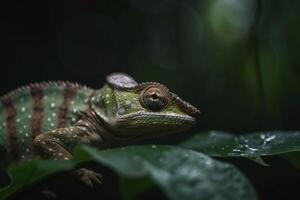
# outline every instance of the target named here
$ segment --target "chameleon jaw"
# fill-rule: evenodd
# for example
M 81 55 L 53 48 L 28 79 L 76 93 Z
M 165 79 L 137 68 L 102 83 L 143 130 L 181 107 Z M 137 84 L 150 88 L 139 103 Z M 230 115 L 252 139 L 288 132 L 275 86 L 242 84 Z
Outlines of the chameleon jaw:
M 167 113 L 147 112 L 142 111 L 140 112 L 139 112 L 118 116 L 116 122 L 119 124 L 126 124 L 129 122 L 135 121 L 136 123 L 141 124 L 157 125 L 161 127 L 161 128 L 166 127 L 178 127 L 178 128 L 182 127 L 191 126 L 196 122 L 195 118 L 188 115 L 182 115 L 171 113 Z
M 195 124 L 196 120 L 192 117 L 188 115 L 169 114 L 163 113 L 147 112 L 142 111 L 134 113 L 124 115 L 122 116 L 117 116 L 114 121 L 112 127 L 116 135 L 120 137 L 143 137 L 141 138 L 157 137 L 174 133 L 180 132 L 186 130 L 190 128 Z

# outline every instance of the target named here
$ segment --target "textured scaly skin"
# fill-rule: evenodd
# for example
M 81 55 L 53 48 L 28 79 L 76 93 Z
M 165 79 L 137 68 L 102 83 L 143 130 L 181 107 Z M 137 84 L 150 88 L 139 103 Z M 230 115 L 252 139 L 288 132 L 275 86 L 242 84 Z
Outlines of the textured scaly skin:
M 61 81 L 32 84 L 18 89 L 2 97 L 0 105 L 0 161 L 17 162 L 38 158 L 70 159 L 75 146 L 79 144 L 85 144 L 99 148 L 99 149 L 125 145 L 142 139 L 181 131 L 190 127 L 195 122 L 194 115 L 199 113 L 198 109 L 178 97 L 161 84 L 152 82 L 138 84 L 132 77 L 122 73 L 115 73 L 107 76 L 107 82 L 101 89 L 96 90 L 74 83 Z M 100 176 L 85 169 L 80 169 L 77 174 L 83 178 L 85 183 L 91 186 Z
M 64 128 L 74 124 L 74 122 L 78 120 L 79 112 L 87 110 L 89 107 L 89 103 L 93 90 L 89 88 L 68 82 L 49 82 L 29 85 L 21 88 L 1 98 L 0 115 L 0 143 L 7 151 L 11 161 L 19 161 L 31 159 L 35 152 L 33 145 L 34 138 L 38 135 L 57 128 Z

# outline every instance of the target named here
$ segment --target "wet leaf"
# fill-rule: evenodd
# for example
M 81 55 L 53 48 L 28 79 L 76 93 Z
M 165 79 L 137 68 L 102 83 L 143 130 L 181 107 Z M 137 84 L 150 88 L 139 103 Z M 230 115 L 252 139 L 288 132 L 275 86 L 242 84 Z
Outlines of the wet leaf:
M 242 135 L 238 136 L 228 133 L 216 131 L 209 131 L 211 132 L 201 133 L 197 134 L 180 144 L 180 146 L 187 148 L 193 149 L 204 153 L 211 156 L 219 156 L 224 157 L 228 156 L 247 157 L 263 156 L 281 154 L 296 151 L 300 151 L 300 132 L 294 131 L 281 131 L 261 132 Z
M 149 176 L 165 193 L 169 198 L 175 200 L 180 199 L 257 199 L 255 193 L 247 180 L 237 169 L 230 165 L 213 159 L 200 153 L 190 150 L 168 146 L 133 146 L 120 149 L 115 149 L 104 152 L 99 152 L 95 149 L 87 148 L 85 149 L 93 159 L 113 169 L 121 175 L 132 178 L 137 177 Z
M 47 177 L 54 174 L 58 172 L 65 171 L 75 168 L 75 162 L 67 161 L 42 160 L 34 160 L 36 161 L 27 162 L 14 166 L 13 166 L 8 170 L 12 180 L 11 184 L 5 187 L 0 189 L 0 199 L 6 199 L 15 195 L 30 186 L 38 183 Z
M 59 171 L 68 170 L 75 167 L 79 163 L 92 160 L 110 168 L 122 177 L 133 179 L 146 177 L 153 181 L 164 192 L 166 196 L 173 200 L 190 199 L 214 199 L 212 200 L 241 199 L 252 200 L 257 198 L 253 188 L 244 175 L 231 165 L 226 163 L 215 160 L 198 152 L 192 150 L 171 146 L 160 146 L 149 145 L 145 146 L 132 146 L 101 151 L 84 146 L 76 149 L 74 159 L 68 162 L 52 161 L 38 161 L 26 163 L 10 170 L 12 176 L 14 181 L 13 184 L 0 191 L 0 195 L 3 199 L 19 191 L 26 184 L 30 185 L 39 180 Z M 28 169 L 36 171 L 25 179 L 23 178 L 24 174 L 29 174 Z M 56 163 L 57 168 L 52 164 Z

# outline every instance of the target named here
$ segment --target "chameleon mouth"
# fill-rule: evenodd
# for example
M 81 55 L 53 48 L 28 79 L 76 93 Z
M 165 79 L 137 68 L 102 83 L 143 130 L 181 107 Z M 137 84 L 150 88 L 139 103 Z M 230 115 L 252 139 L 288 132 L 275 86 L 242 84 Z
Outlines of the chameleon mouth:
M 196 122 L 195 118 L 188 115 L 181 115 L 170 113 L 166 113 L 146 112 L 136 112 L 138 113 L 133 113 L 124 115 L 118 117 L 117 122 L 122 123 L 128 121 L 139 121 L 144 122 L 148 124 L 157 124 L 169 126 L 177 126 L 179 127 L 185 125 L 192 125 Z
M 186 130 L 190 128 L 195 124 L 196 120 L 192 117 L 188 115 L 181 115 L 170 113 L 143 112 L 138 112 L 136 113 L 127 114 L 120 116 L 118 116 L 115 121 L 114 128 L 115 135 L 119 137 L 124 137 L 124 134 L 128 138 L 129 136 L 138 138 L 140 137 L 144 138 L 153 137 L 157 137 L 161 135 L 165 135 L 180 132 Z

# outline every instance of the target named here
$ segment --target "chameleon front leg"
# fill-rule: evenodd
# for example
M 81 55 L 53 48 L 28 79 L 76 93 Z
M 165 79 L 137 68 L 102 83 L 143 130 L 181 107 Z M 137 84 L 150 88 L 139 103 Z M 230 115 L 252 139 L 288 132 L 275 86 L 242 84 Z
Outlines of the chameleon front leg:
M 77 126 L 72 126 L 74 127 L 62 128 L 56 129 L 39 135 L 35 137 L 34 141 L 34 145 L 38 155 L 44 158 L 51 158 L 59 160 L 67 160 L 72 158 L 72 152 L 74 148 L 77 144 L 88 144 L 96 146 L 98 145 L 96 144 L 101 142 L 101 139 L 99 135 L 95 133 L 89 133 L 86 128 Z M 101 183 L 101 175 L 85 168 L 82 168 L 75 171 L 75 174 L 80 177 L 80 180 L 88 186 L 93 187 L 93 183 Z

